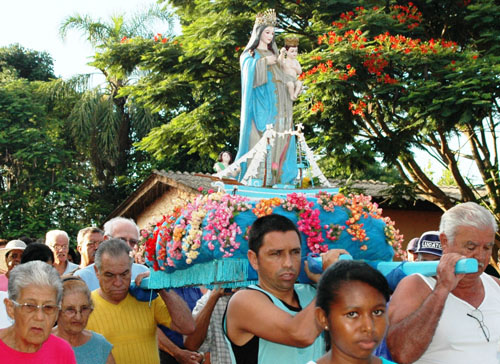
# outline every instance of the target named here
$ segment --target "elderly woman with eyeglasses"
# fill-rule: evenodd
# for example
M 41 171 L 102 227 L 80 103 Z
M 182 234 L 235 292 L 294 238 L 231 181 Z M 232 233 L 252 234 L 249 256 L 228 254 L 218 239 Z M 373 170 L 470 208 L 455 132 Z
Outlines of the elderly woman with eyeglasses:
M 61 311 L 58 321 L 58 326 L 52 330 L 53 334 L 69 342 L 72 347 L 78 364 L 114 364 L 115 361 L 111 352 L 113 346 L 102 335 L 85 329 L 89 317 L 93 310 L 93 304 L 89 290 L 86 284 L 81 278 L 72 276 L 63 276 L 63 294 L 61 307 Z
M 8 288 L 8 297 L 4 301 L 9 317 L 15 321 L 13 325 L 0 330 L 0 357 L 3 363 L 38 363 L 71 364 L 76 363 L 75 357 L 70 345 L 65 341 L 50 333 L 58 316 L 62 295 L 62 285 L 58 273 L 52 266 L 40 261 L 34 261 L 16 266 L 10 273 Z

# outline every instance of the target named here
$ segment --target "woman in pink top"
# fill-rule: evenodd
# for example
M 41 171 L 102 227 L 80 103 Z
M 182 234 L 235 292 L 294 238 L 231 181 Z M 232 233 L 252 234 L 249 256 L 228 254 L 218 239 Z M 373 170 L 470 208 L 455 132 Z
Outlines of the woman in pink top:
M 13 325 L 0 330 L 0 357 L 4 363 L 16 363 L 31 364 L 40 363 L 63 364 L 76 364 L 75 356 L 71 347 L 67 342 L 51 334 L 51 330 L 57 318 L 60 308 L 62 293 L 62 284 L 58 273 L 52 266 L 40 261 L 32 261 L 15 267 L 10 273 L 8 295 L 8 299 L 4 300 L 9 317 L 15 321 Z

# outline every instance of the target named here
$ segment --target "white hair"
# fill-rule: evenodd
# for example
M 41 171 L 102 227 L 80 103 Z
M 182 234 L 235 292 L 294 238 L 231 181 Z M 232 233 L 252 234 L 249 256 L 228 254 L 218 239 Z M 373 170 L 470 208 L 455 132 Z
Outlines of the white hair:
M 57 304 L 60 305 L 62 297 L 63 289 L 61 279 L 56 269 L 50 265 L 42 261 L 36 260 L 15 266 L 9 274 L 8 291 L 9 299 L 17 301 L 23 289 L 31 285 L 35 286 L 42 290 L 47 286 L 55 289 Z
M 450 242 L 454 242 L 458 227 L 465 226 L 481 229 L 492 229 L 495 233 L 498 229 L 498 226 L 493 215 L 484 207 L 474 202 L 466 202 L 455 206 L 448 210 L 442 215 L 440 223 L 439 232 L 444 233 Z
M 57 237 L 60 236 L 65 236 L 68 241 L 68 245 L 70 240 L 70 239 L 68 235 L 65 231 L 61 230 L 51 230 L 47 232 L 45 238 L 45 244 L 48 245 L 52 245 L 54 244 Z
M 104 235 L 108 237 L 115 237 L 113 234 L 115 225 L 118 223 L 125 222 L 131 223 L 137 230 L 137 235 L 140 236 L 140 229 L 132 218 L 127 218 L 123 217 L 119 216 L 121 217 L 115 217 L 106 222 L 103 227 L 104 229 Z

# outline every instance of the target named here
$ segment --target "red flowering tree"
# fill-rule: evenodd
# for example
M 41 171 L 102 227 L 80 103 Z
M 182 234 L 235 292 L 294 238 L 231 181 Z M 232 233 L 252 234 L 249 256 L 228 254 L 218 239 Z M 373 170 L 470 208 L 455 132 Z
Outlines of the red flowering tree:
M 457 203 L 428 177 L 415 158 L 415 151 L 420 148 L 434 156 L 437 162 L 447 167 L 460 191 L 460 201 L 477 201 L 483 199 L 496 215 L 500 218 L 500 190 L 498 125 L 499 97 L 498 79 L 500 59 L 500 48 L 494 39 L 500 35 L 500 28 L 491 14 L 497 14 L 500 9 L 493 1 L 477 1 L 447 2 L 440 17 L 434 15 L 429 6 L 439 6 L 432 2 L 423 3 L 428 16 L 413 3 L 402 4 L 394 2 L 390 6 L 369 8 L 357 7 L 332 20 L 331 25 L 318 35 L 316 48 L 303 57 L 304 81 L 307 91 L 302 100 L 302 116 L 318 135 L 318 145 L 324 148 L 326 154 L 348 153 L 353 146 L 367 144 L 382 155 L 386 162 L 396 166 L 404 180 L 431 201 L 446 210 Z M 459 170 L 461 152 L 452 141 L 458 138 L 464 144 L 469 143 L 469 157 L 476 162 L 487 194 L 480 195 Z

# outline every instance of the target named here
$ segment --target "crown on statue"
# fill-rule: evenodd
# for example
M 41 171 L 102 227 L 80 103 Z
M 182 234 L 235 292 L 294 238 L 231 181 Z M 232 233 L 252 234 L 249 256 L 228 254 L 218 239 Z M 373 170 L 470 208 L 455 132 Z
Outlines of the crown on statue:
M 269 9 L 265 11 L 257 14 L 256 16 L 255 25 L 261 25 L 274 26 L 277 24 L 276 19 L 276 14 L 274 9 Z
M 299 38 L 294 36 L 289 37 L 285 38 L 285 46 L 296 47 L 299 45 Z

